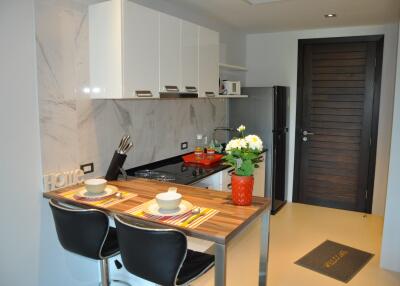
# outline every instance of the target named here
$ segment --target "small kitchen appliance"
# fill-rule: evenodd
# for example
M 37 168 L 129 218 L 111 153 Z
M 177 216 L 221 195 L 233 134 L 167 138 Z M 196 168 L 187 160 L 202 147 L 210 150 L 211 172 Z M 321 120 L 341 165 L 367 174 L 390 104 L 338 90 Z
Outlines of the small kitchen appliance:
M 231 95 L 240 95 L 241 91 L 241 85 L 240 81 L 231 81 L 225 80 L 223 81 L 224 87 L 224 94 Z

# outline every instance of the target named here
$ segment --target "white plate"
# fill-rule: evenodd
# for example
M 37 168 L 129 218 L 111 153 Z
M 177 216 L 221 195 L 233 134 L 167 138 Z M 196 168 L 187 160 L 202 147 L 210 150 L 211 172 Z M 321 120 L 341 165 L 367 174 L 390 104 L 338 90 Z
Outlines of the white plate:
M 87 191 L 85 187 L 83 187 L 80 191 L 76 193 L 76 196 L 83 199 L 101 199 L 110 196 L 112 196 L 118 189 L 117 187 L 109 185 L 107 185 L 105 189 L 102 193 L 91 193 Z
M 177 216 L 188 212 L 192 210 L 193 209 L 193 205 L 189 202 L 184 200 L 182 200 L 178 208 L 173 210 L 166 210 L 160 209 L 160 208 L 155 200 L 149 203 L 147 207 L 143 209 L 144 212 L 150 215 L 161 216 Z

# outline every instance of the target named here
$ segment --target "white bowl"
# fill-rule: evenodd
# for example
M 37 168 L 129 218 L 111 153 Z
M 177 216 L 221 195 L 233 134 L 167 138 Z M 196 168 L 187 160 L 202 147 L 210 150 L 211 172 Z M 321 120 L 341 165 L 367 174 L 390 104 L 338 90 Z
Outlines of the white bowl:
M 103 179 L 89 179 L 84 182 L 87 192 L 94 194 L 98 194 L 104 192 L 105 189 L 107 185 L 107 180 Z
M 182 195 L 178 193 L 169 191 L 170 192 L 165 192 L 157 194 L 156 197 L 156 201 L 160 209 L 167 210 L 173 210 L 178 208 L 180 204 L 182 199 Z

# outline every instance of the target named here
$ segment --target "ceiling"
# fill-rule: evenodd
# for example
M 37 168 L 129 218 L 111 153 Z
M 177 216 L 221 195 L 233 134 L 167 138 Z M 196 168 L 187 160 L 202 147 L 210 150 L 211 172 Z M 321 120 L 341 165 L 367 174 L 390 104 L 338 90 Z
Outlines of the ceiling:
M 249 33 L 281 31 L 333 27 L 366 25 L 396 22 L 400 19 L 400 0 L 287 0 L 267 1 L 268 3 L 255 5 L 251 5 L 245 0 L 179 0 L 194 8 L 201 11 L 243 31 Z M 323 16 L 328 13 L 336 13 L 338 17 L 327 19 Z

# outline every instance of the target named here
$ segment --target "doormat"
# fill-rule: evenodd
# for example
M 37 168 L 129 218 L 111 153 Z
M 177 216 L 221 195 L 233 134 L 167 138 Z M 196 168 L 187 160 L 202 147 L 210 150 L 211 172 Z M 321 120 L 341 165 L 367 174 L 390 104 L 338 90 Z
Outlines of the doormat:
M 344 245 L 328 240 L 327 240 L 294 263 L 296 264 L 338 280 L 347 283 L 367 264 L 374 255 L 370 253 L 366 252 Z

